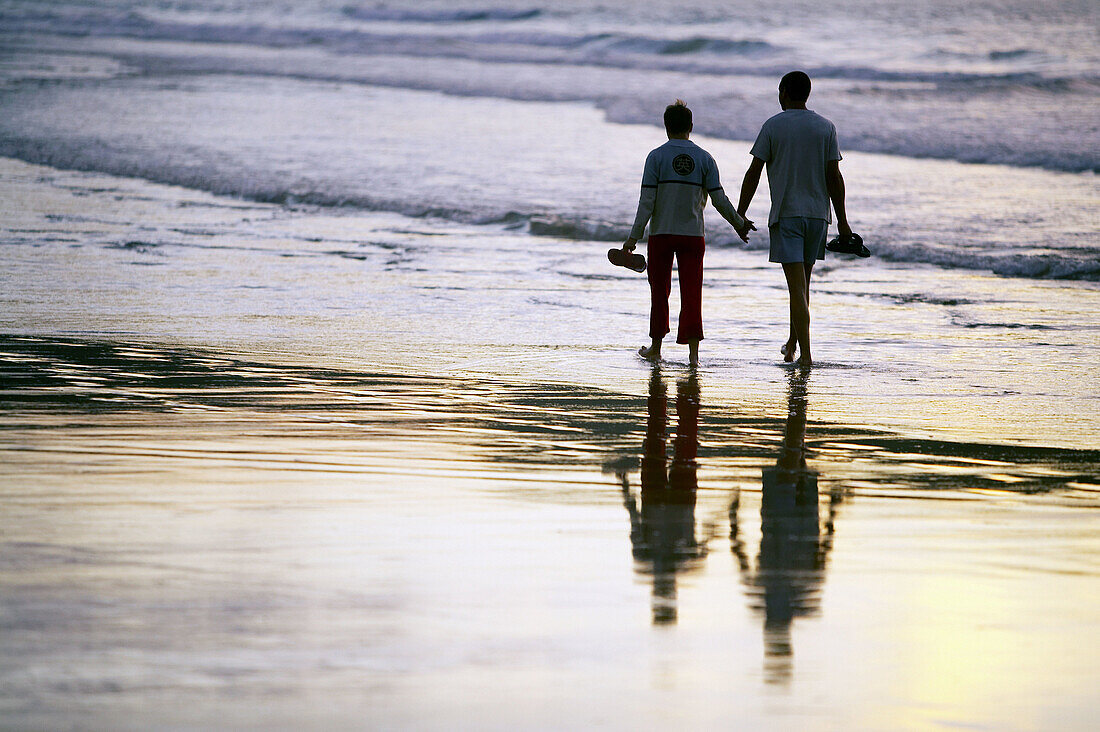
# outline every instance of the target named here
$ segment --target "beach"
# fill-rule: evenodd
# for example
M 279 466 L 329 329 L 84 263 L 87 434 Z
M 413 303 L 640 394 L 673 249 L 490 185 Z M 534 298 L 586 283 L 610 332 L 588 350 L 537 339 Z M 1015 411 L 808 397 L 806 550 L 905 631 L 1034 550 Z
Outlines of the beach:
M 981 9 L 878 11 L 856 2 L 833 19 L 840 33 L 866 12 L 863 43 L 812 42 L 809 28 L 696 3 L 675 24 L 647 3 L 628 19 L 608 8 L 305 3 L 293 9 L 116 1 L 100 7 L 14 3 L 0 9 L 0 486 L 7 512 L 0 553 L 0 728 L 555 729 L 1094 729 L 1100 562 L 1100 186 L 1096 179 L 1097 59 L 1073 3 L 1056 3 L 1033 39 L 1062 43 L 1059 53 L 1005 45 L 1019 18 L 1011 1 L 988 39 Z M 650 303 L 645 277 L 607 263 L 633 217 L 644 154 L 664 141 L 659 110 L 684 95 L 734 198 L 756 127 L 776 110 L 773 69 L 799 61 L 816 77 L 814 96 L 839 127 L 850 219 L 875 256 L 830 256 L 813 271 L 814 367 L 804 372 L 781 364 L 789 310 L 782 273 L 767 261 L 766 231 L 744 243 L 709 209 L 700 365 L 689 367 L 686 347 L 668 343 L 658 365 L 641 360 Z M 749 213 L 763 229 L 768 202 L 764 185 Z M 1004 128 L 998 94 L 1015 101 L 1015 127 Z

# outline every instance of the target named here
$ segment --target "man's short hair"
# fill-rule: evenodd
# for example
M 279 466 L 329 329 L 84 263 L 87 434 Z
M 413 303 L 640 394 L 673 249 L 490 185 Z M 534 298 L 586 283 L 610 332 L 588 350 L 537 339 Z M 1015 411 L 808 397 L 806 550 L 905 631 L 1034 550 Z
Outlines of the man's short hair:
M 781 80 L 779 86 L 780 93 L 785 90 L 789 98 L 795 102 L 803 103 L 807 100 L 811 90 L 811 81 L 809 77 L 805 72 L 799 71 L 793 71 L 786 74 Z
M 692 115 L 691 111 L 682 100 L 677 99 L 674 104 L 668 105 L 664 112 L 664 125 L 668 134 L 675 135 L 687 133 L 692 130 Z

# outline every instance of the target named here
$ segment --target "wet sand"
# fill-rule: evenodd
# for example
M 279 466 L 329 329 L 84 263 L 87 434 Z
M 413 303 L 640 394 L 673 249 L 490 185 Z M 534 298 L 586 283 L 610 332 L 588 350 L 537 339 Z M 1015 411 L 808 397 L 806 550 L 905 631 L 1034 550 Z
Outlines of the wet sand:
M 772 415 L 745 415 L 722 400 L 713 376 L 668 366 L 649 375 L 644 395 L 524 379 L 439 377 L 282 364 L 239 353 L 80 338 L 7 336 L 1 342 L 0 487 L 6 509 L 0 561 L 0 707 L 7 728 L 298 727 L 548 729 L 575 727 L 1090 729 L 1096 718 L 1096 585 L 1100 567 L 1100 452 L 928 440 L 823 421 L 815 414 L 816 380 L 792 373 Z

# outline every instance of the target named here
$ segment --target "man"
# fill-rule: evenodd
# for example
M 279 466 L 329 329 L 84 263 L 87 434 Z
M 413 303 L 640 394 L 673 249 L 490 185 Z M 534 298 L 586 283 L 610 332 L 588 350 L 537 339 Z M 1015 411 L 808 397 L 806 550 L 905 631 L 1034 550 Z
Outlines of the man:
M 785 362 L 795 361 L 796 348 L 801 352 L 798 365 L 807 367 L 812 364 L 810 338 L 809 285 L 813 266 L 818 259 L 823 259 L 830 216 L 830 200 L 836 213 L 839 232 L 843 236 L 851 236 L 844 205 L 844 182 L 839 169 L 840 154 L 834 124 L 827 119 L 805 108 L 812 82 L 804 72 L 792 71 L 783 77 L 779 86 L 779 102 L 783 111 L 765 122 L 751 151 L 753 159 L 744 177 L 738 208 L 740 215 L 745 213 L 757 189 L 762 168 L 766 163 L 771 199 L 769 219 L 770 261 L 782 264 L 789 292 L 791 327 L 789 338 L 781 349 Z
M 690 364 L 697 365 L 699 341 L 703 338 L 701 311 L 701 293 L 705 242 L 704 237 L 703 212 L 709 195 L 715 207 L 746 242 L 753 225 L 736 211 L 722 189 L 717 166 L 711 155 L 688 139 L 693 127 L 691 111 L 680 99 L 663 112 L 668 142 L 649 153 L 644 168 L 639 205 L 633 227 L 623 246 L 625 251 L 633 251 L 649 222 L 648 259 L 648 277 L 651 289 L 650 346 L 638 349 L 643 359 L 659 360 L 663 338 L 669 331 L 669 307 L 672 261 L 676 258 L 680 288 L 681 306 L 676 343 L 689 345 Z

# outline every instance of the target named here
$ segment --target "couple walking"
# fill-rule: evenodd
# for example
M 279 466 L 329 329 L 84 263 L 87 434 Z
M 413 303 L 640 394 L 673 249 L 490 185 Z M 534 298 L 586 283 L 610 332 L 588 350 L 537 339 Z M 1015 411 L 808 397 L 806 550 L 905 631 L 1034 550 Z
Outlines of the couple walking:
M 817 259 L 823 259 L 832 202 L 841 236 L 852 235 L 845 214 L 843 181 L 838 163 L 841 158 L 833 123 L 805 107 L 812 83 L 804 72 L 794 71 L 785 75 L 779 85 L 779 101 L 783 111 L 765 122 L 750 153 L 753 158 L 744 177 L 736 210 L 721 187 L 717 165 L 709 153 L 688 140 L 692 127 L 692 113 L 680 99 L 665 109 L 664 121 L 669 141 L 649 154 L 644 168 L 638 212 L 623 249 L 632 252 L 649 223 L 648 274 L 651 291 L 650 345 L 638 351 L 645 359 L 658 360 L 664 336 L 668 333 L 672 259 L 677 259 L 681 296 L 677 343 L 688 345 L 692 365 L 698 362 L 698 342 L 702 339 L 701 296 L 704 248 L 703 210 L 708 197 L 745 242 L 755 225 L 744 217 L 759 184 L 761 170 L 766 164 L 772 204 L 769 216 L 770 261 L 782 264 L 790 296 L 791 335 L 781 349 L 785 361 L 811 366 L 809 286 L 812 269 Z

